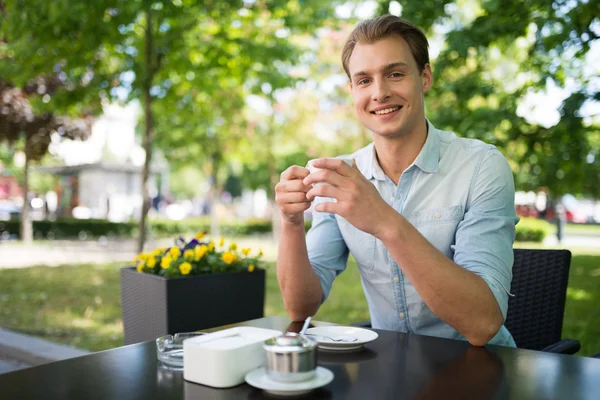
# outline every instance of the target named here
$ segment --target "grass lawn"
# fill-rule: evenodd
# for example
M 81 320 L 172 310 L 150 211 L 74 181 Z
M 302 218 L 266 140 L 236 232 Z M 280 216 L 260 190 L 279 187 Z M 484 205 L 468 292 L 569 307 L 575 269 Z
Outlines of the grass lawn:
M 73 265 L 57 267 L 40 267 L 0 270 L 0 327 L 6 328 L 92 351 L 107 349 L 123 345 L 123 337 L 120 305 L 119 264 L 104 265 Z M 600 272 L 600 254 L 581 250 L 573 250 L 573 255 L 564 324 L 563 337 L 579 338 L 583 347 L 578 355 L 590 355 L 600 352 Z M 352 264 L 336 281 L 330 296 L 315 318 L 345 324 L 368 319 L 368 313 L 356 265 Z M 285 315 L 275 276 L 275 267 L 270 266 L 267 275 L 266 315 Z

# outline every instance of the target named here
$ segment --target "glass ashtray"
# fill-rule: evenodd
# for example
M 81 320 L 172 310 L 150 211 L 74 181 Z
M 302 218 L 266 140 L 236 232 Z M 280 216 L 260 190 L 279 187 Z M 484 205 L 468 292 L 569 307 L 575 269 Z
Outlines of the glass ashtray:
M 188 332 L 186 333 L 177 333 L 174 335 L 166 335 L 156 339 L 157 355 L 158 360 L 165 365 L 174 368 L 183 368 L 183 341 L 186 339 L 206 334 L 205 333 L 195 332 Z

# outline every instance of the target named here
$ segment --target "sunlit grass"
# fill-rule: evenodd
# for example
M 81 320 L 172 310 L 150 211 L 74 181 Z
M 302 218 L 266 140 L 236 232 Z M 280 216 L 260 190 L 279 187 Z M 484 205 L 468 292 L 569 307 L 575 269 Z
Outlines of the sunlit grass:
M 119 264 L 100 265 L 73 265 L 57 267 L 40 267 L 0 270 L 0 326 L 91 351 L 98 351 L 123 345 L 122 318 L 120 304 Z M 600 352 L 600 259 L 600 254 L 593 249 L 573 251 L 570 279 L 566 305 L 563 336 L 581 340 L 582 350 L 578 355 L 590 355 Z M 351 262 L 346 271 L 337 278 L 329 298 L 314 318 L 344 324 L 365 320 L 369 318 L 356 264 Z M 275 275 L 275 266 L 270 263 L 267 273 L 265 315 L 286 315 Z

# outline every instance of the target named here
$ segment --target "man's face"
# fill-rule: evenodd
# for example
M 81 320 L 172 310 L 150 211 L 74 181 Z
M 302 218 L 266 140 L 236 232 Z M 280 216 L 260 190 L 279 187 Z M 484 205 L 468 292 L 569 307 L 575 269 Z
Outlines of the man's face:
M 420 74 L 415 60 L 406 41 L 398 36 L 391 36 L 370 44 L 363 44 L 357 43 L 349 60 L 348 67 L 351 78 L 351 91 L 358 119 L 363 125 L 377 135 L 385 137 L 404 136 L 411 133 L 415 128 L 416 124 L 424 122 L 424 93 L 430 89 L 432 81 L 431 69 L 428 64 Z

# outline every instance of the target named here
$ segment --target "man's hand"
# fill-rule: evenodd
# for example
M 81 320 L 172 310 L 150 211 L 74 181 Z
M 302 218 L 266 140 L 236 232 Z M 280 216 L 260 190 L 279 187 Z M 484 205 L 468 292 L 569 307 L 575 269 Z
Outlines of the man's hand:
M 280 176 L 280 181 L 275 187 L 275 196 L 276 202 L 279 207 L 284 220 L 291 224 L 298 225 L 303 225 L 304 221 L 304 211 L 310 208 L 311 203 L 307 198 L 307 193 L 312 186 L 303 183 L 303 179 L 309 175 L 309 170 L 303 167 L 294 165 L 286 169 Z
M 381 197 L 374 185 L 363 176 L 354 162 L 352 168 L 341 159 L 313 159 L 312 166 L 322 169 L 304 177 L 303 184 L 310 187 L 313 183 L 325 182 L 329 185 L 318 185 L 308 191 L 306 198 L 311 201 L 317 196 L 333 198 L 338 202 L 328 202 L 319 204 L 315 207 L 316 211 L 333 213 L 341 216 L 357 228 L 376 237 L 383 231 L 392 209 Z

